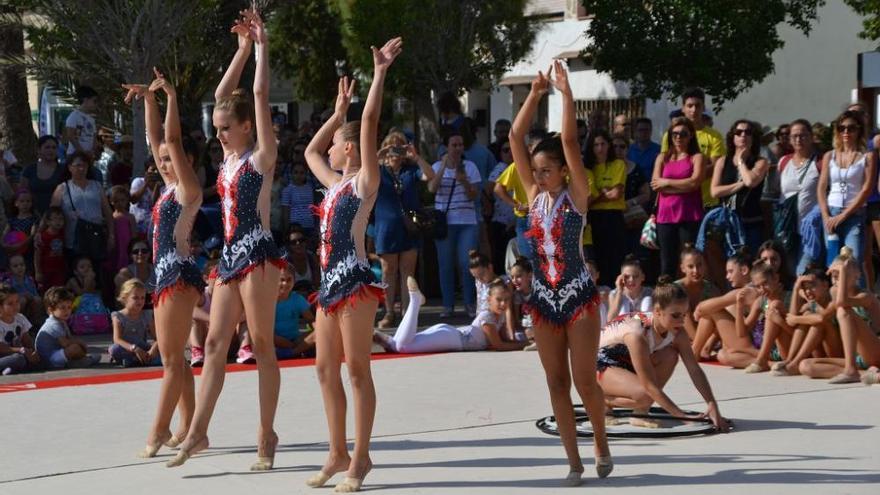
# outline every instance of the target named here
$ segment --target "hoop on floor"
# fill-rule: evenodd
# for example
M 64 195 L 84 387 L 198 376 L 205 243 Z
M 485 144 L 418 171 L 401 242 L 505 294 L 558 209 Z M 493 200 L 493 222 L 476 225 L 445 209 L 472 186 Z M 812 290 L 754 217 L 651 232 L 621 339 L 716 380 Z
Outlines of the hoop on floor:
M 612 409 L 609 416 L 620 419 L 636 418 L 653 420 L 659 424 L 659 428 L 649 428 L 630 425 L 627 421 L 616 425 L 606 425 L 607 436 L 613 438 L 667 438 L 715 434 L 716 430 L 714 425 L 708 418 L 690 419 L 682 419 L 671 415 L 659 407 L 652 407 L 647 414 L 635 414 L 632 409 Z M 589 417 L 581 404 L 574 405 L 577 437 L 592 438 L 593 434 L 592 427 L 589 421 Z M 535 424 L 538 429 L 547 434 L 559 436 L 555 416 L 551 415 L 537 420 Z M 693 411 L 683 411 L 687 414 L 700 414 Z M 732 428 L 732 422 L 728 420 Z

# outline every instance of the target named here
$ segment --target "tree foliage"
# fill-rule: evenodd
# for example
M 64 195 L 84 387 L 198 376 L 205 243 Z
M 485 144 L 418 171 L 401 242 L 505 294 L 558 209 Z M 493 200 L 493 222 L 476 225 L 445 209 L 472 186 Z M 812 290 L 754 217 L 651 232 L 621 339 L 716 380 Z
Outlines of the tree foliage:
M 657 99 L 666 94 L 678 94 L 687 86 L 701 86 L 711 95 L 716 109 L 762 80 L 774 70 L 772 54 L 784 45 L 778 30 L 781 24 L 788 24 L 808 35 L 824 0 L 620 0 L 613 2 L 605 0 L 582 0 L 587 11 L 594 16 L 587 31 L 591 43 L 585 51 L 585 59 L 598 70 L 609 73 L 615 80 L 628 82 L 634 95 Z
M 859 35 L 861 38 L 871 40 L 880 40 L 880 0 L 843 0 L 849 6 L 858 14 L 865 17 L 863 20 L 863 30 Z
M 268 28 L 272 38 L 271 49 L 272 69 L 293 80 L 297 97 L 303 101 L 326 102 L 334 101 L 336 95 L 338 74 L 336 64 L 345 62 L 346 52 L 342 45 L 340 27 L 341 21 L 337 13 L 327 0 L 301 0 L 293 2 L 285 2 L 278 5 L 269 21 Z
M 24 68 L 13 66 L 2 66 L 0 70 L 0 150 L 12 149 L 20 163 L 27 164 L 36 162 L 36 141 L 32 126 Z M 13 56 L 22 56 L 24 52 L 24 39 L 20 21 L 19 12 L 9 6 L 0 4 L 0 14 L 10 17 L 3 20 L 13 22 L 0 22 L 0 57 Z

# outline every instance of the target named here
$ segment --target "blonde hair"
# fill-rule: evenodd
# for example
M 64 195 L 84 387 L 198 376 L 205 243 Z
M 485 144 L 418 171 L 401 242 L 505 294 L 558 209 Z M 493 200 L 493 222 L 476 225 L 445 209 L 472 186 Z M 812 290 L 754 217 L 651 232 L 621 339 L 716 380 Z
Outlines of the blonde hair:
M 254 105 L 243 89 L 239 88 L 233 91 L 230 95 L 224 96 L 218 99 L 215 105 L 215 111 L 225 111 L 229 113 L 240 123 L 249 122 L 255 122 Z
M 381 144 L 380 148 L 384 148 L 390 145 L 394 142 L 404 145 L 408 142 L 403 132 L 396 128 L 392 128 L 383 140 Z
M 126 280 L 119 289 L 119 293 L 117 299 L 118 302 L 124 305 L 126 301 L 131 295 L 135 290 L 142 290 L 146 293 L 146 287 L 144 283 L 140 280 L 136 278 L 131 278 L 133 279 Z

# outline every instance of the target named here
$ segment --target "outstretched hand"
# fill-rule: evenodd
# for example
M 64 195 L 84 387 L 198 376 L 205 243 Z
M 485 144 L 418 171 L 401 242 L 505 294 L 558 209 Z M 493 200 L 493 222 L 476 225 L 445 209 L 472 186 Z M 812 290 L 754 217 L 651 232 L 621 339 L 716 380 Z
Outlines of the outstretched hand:
M 532 82 L 531 89 L 532 93 L 542 96 L 548 92 L 550 87 L 550 83 L 549 76 L 553 69 L 553 65 L 548 70 L 546 76 L 543 72 L 539 71 L 537 76 Z
M 159 90 L 163 90 L 169 97 L 173 97 L 176 93 L 174 87 L 168 81 L 165 77 L 158 69 L 154 67 L 153 69 L 156 79 L 151 83 L 149 87 L 149 91 L 154 93 Z
M 238 37 L 238 44 L 240 48 L 248 46 L 251 42 L 256 41 L 255 34 L 253 28 L 254 19 L 259 17 L 256 11 L 256 7 L 252 5 L 250 9 L 243 10 L 239 12 L 239 18 L 235 20 L 230 32 L 235 33 Z
M 346 76 L 339 78 L 337 98 L 335 104 L 335 113 L 341 116 L 345 116 L 351 102 L 354 93 L 355 83 L 354 79 L 351 80 Z
M 563 94 L 567 94 L 571 93 L 571 89 L 568 77 L 568 73 L 561 60 L 558 59 L 553 62 L 552 70 L 555 71 L 555 76 L 550 81 L 554 87 Z M 549 71 L 548 76 L 549 78 Z
M 136 99 L 140 99 L 152 94 L 151 90 L 147 85 L 141 84 L 123 84 L 121 87 L 127 90 L 127 93 L 124 100 L 126 104 L 129 104 Z
M 380 50 L 373 46 L 371 48 L 373 55 L 375 69 L 387 69 L 401 52 L 402 50 L 402 38 L 400 37 L 389 40 Z

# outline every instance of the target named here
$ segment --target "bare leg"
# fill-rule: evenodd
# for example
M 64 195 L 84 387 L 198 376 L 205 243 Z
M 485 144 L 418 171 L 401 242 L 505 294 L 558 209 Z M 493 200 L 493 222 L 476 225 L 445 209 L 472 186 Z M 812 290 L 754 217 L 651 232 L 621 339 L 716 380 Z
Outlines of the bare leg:
M 601 458 L 611 458 L 605 430 L 605 408 L 602 390 L 598 383 L 596 369 L 600 329 L 597 312 L 590 313 L 570 324 L 567 330 L 568 344 L 570 354 L 572 375 L 575 387 L 585 406 L 593 428 L 594 436 L 594 448 L 597 461 Z
M 809 358 L 802 360 L 799 364 L 799 372 L 803 375 L 812 378 L 831 378 L 843 372 L 845 365 L 844 358 Z
M 321 389 L 328 429 L 329 441 L 328 457 L 320 472 L 307 480 L 307 485 L 314 487 L 323 486 L 334 474 L 347 470 L 351 462 L 346 443 L 346 411 L 347 403 L 341 377 L 341 364 L 343 356 L 343 347 L 338 314 L 328 315 L 319 308 L 316 317 L 315 329 L 316 347 L 316 370 Z
M 418 251 L 414 249 L 411 250 L 400 253 L 399 268 L 400 275 L 399 278 L 401 290 L 400 289 L 401 301 L 401 312 L 404 312 L 409 305 L 409 291 L 402 288 L 407 287 L 407 277 L 415 277 L 415 273 L 418 257 Z
M 277 435 L 274 430 L 274 419 L 276 414 L 280 385 L 280 375 L 274 345 L 274 329 L 275 319 L 274 302 L 277 297 L 280 274 L 279 268 L 267 263 L 260 269 L 254 270 L 243 279 L 240 284 L 241 299 L 245 311 L 252 348 L 256 359 L 259 383 L 260 423 L 258 434 L 258 462 L 252 466 L 251 470 L 262 470 L 271 469 L 278 440 Z
M 208 334 L 205 344 L 205 359 L 195 412 L 186 440 L 182 443 L 180 451 L 176 457 L 168 462 L 167 467 L 175 467 L 183 464 L 188 458 L 209 446 L 207 434 L 210 421 L 225 380 L 225 366 L 229 342 L 243 311 L 238 282 L 234 280 L 228 284 L 218 284 L 214 287 Z
M 538 325 L 535 329 L 535 341 L 538 347 L 538 353 L 545 372 L 553 413 L 556 419 L 559 435 L 567 457 L 571 472 L 582 473 L 584 469 L 580 455 L 578 451 L 575 419 L 571 395 L 571 386 L 572 382 L 568 362 L 568 332 L 562 333 L 549 327 Z
M 799 374 L 799 369 L 801 361 L 810 357 L 816 349 L 820 347 L 824 338 L 824 334 L 829 331 L 829 323 L 816 326 L 812 326 L 807 330 L 802 342 L 798 347 L 795 354 L 795 340 L 793 337 L 789 359 L 785 366 L 786 374 L 793 375 Z M 796 337 L 799 333 L 803 333 L 803 329 L 799 328 L 795 333 Z
M 376 395 L 370 367 L 372 344 L 372 324 L 378 304 L 376 298 L 361 299 L 345 307 L 340 314 L 340 327 L 345 358 L 353 393 L 355 424 L 355 439 L 351 462 L 346 473 L 347 479 L 337 486 L 337 491 L 357 491 L 366 475 L 372 467 L 369 451 L 370 439 L 376 411 Z
M 141 453 L 143 457 L 153 457 L 162 444 L 171 440 L 170 427 L 175 405 L 177 405 L 180 412 L 180 431 L 184 433 L 188 430 L 194 411 L 195 404 L 193 379 L 192 374 L 184 359 L 184 347 L 189 334 L 190 325 L 189 319 L 199 294 L 193 289 L 176 292 L 173 297 L 161 302 L 154 310 L 158 343 L 163 366 L 163 378 L 159 397 L 158 406 L 152 429 L 147 441 L 147 448 Z
M 697 323 L 695 335 L 693 339 L 692 348 L 694 355 L 701 359 L 703 358 L 702 351 L 712 336 L 716 334 L 716 329 L 713 318 L 707 317 L 703 317 Z
M 387 328 L 392 326 L 396 321 L 394 307 L 398 287 L 403 287 L 403 285 L 399 285 L 399 265 L 400 253 L 387 253 L 379 255 L 382 272 L 382 277 L 383 281 L 386 285 L 385 294 L 385 303 L 386 313 L 378 325 L 381 328 Z

